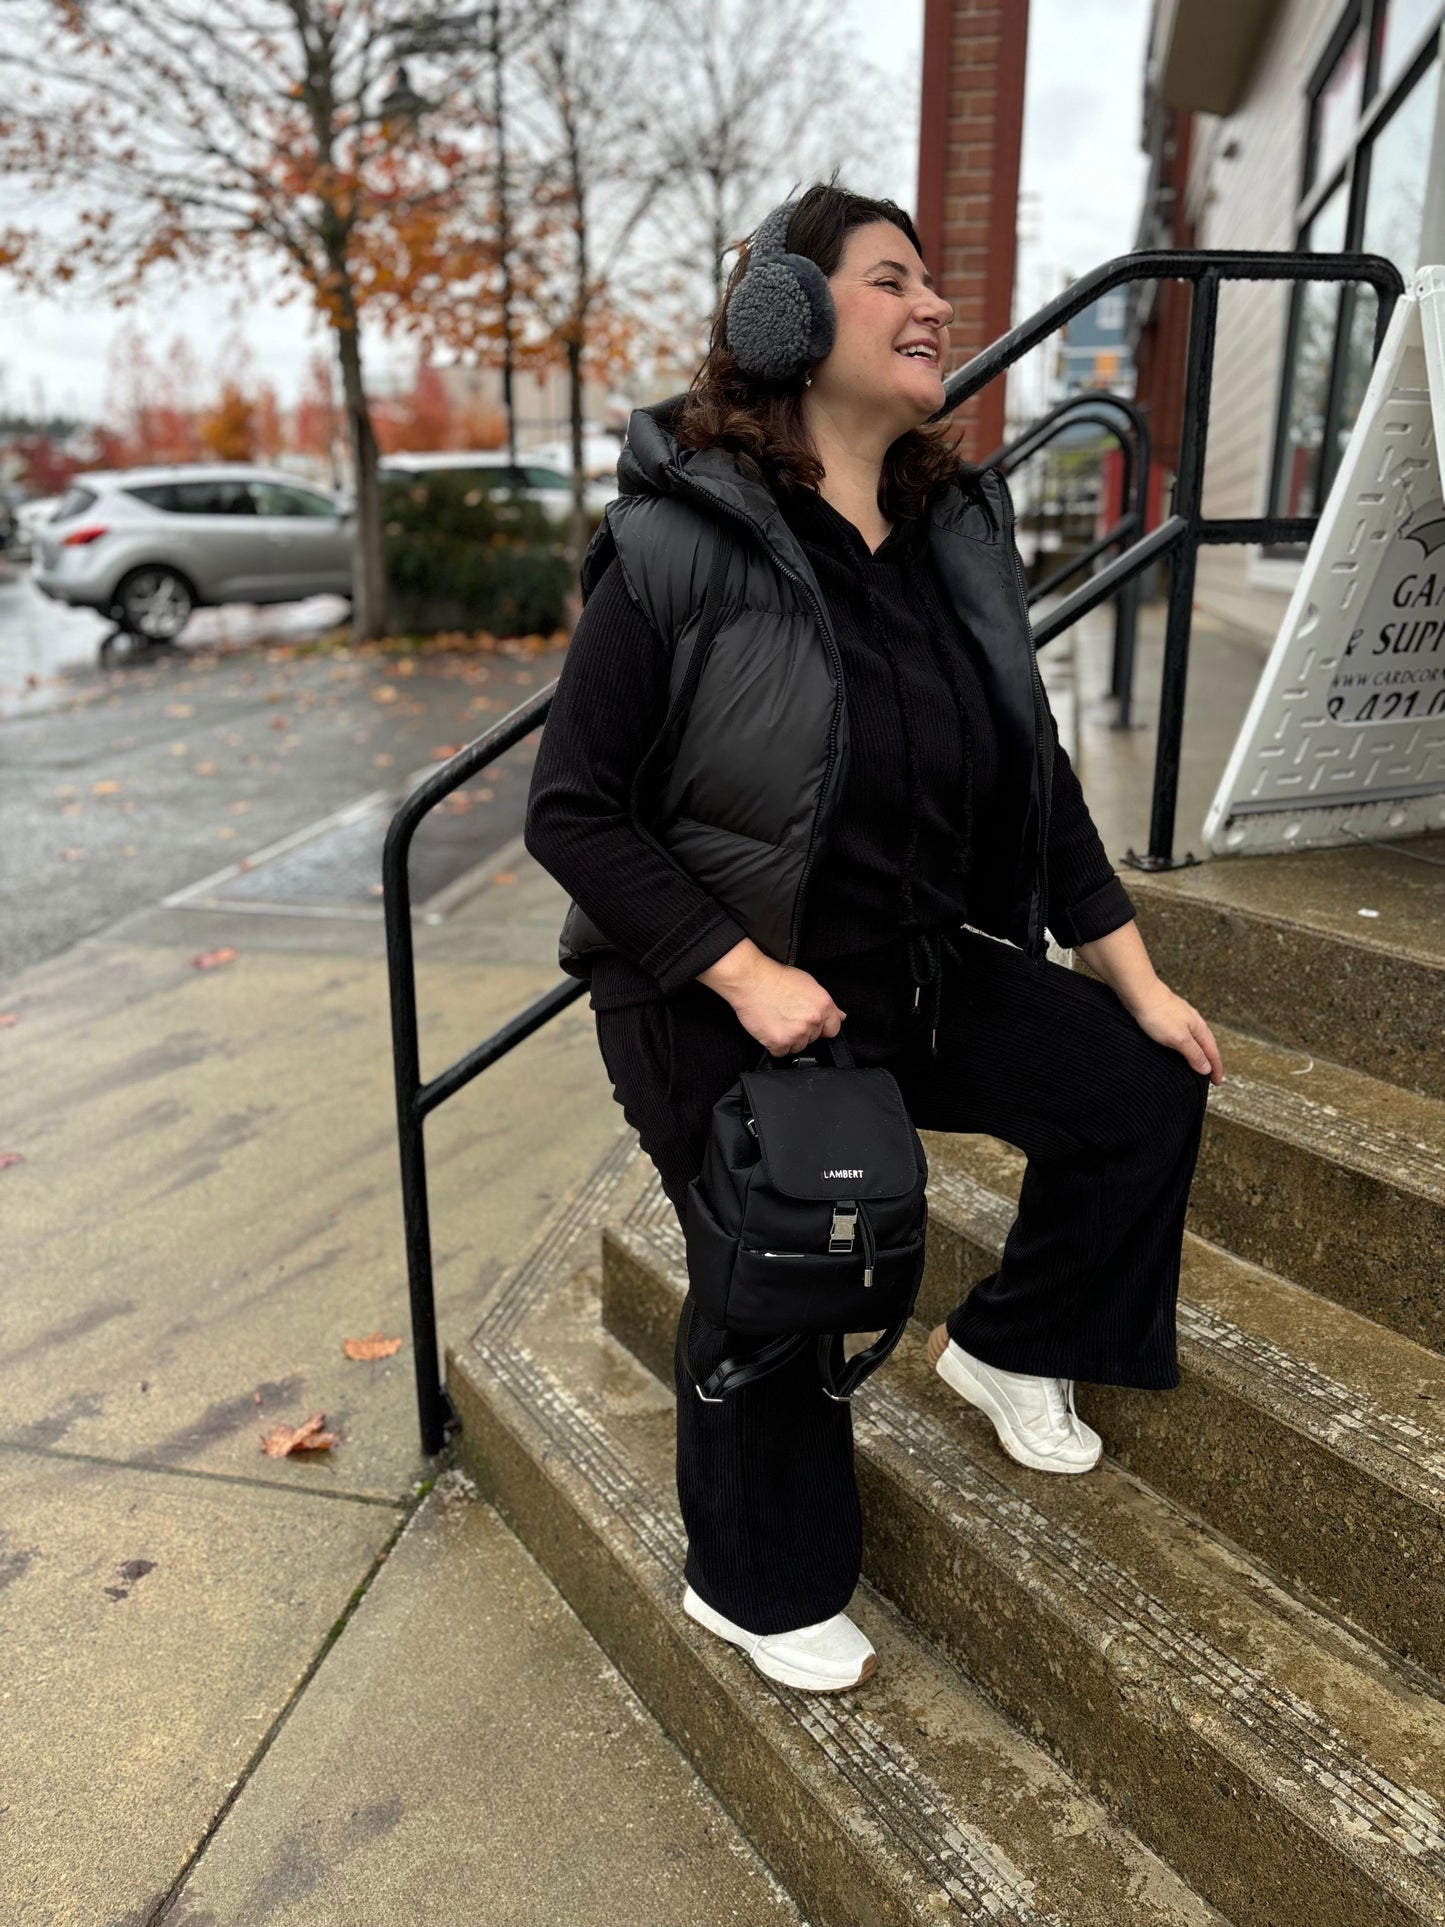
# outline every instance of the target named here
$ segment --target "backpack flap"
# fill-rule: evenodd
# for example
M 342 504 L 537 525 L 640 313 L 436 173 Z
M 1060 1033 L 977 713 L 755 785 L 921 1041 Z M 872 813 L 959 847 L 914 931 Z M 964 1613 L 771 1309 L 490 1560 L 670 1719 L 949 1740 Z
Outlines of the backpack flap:
M 851 1068 L 807 1066 L 780 1072 L 742 1073 L 740 1080 L 754 1121 L 764 1175 L 770 1187 L 780 1195 L 805 1200 L 899 1197 L 914 1190 L 920 1178 L 915 1133 L 893 1073 L 881 1067 Z

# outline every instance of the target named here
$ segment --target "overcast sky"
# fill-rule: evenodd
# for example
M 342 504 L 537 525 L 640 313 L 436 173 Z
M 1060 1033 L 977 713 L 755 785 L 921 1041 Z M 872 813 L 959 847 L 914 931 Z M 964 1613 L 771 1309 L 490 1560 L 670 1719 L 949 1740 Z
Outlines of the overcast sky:
M 1031 0 L 1016 316 L 1032 311 L 1059 290 L 1065 274 L 1076 275 L 1131 246 L 1146 166 L 1139 144 L 1141 81 L 1150 0 Z M 55 300 L 19 299 L 0 277 L 0 406 L 35 411 L 40 405 L 88 415 L 99 409 L 105 389 L 108 349 L 118 326 L 116 315 Z M 281 308 L 266 300 L 229 301 L 222 289 L 159 293 L 132 311 L 157 348 L 184 332 L 204 367 L 213 367 L 221 341 L 239 324 L 250 350 L 254 374 L 272 380 L 285 406 L 294 400 L 307 359 L 320 338 L 303 299 Z M 854 27 L 860 52 L 917 89 L 921 57 L 923 0 L 880 7 L 875 0 L 841 0 L 841 10 Z M 886 177 L 841 177 L 860 191 L 890 196 L 911 210 L 917 201 L 916 119 Z M 377 343 L 370 367 L 398 365 L 399 351 Z

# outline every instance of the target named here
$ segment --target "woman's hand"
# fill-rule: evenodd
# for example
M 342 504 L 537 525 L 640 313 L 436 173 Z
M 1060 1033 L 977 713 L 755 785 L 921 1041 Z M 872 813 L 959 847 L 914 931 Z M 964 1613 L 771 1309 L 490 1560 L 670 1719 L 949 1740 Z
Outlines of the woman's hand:
M 825 988 L 805 970 L 777 962 L 748 939 L 744 939 L 697 978 L 726 998 L 746 1031 L 778 1057 L 801 1051 L 818 1036 L 835 1037 L 847 1013 L 838 1008 Z
M 1209 1026 L 1193 1006 L 1156 978 L 1154 985 L 1126 1006 L 1144 1031 L 1155 1040 L 1178 1050 L 1197 1071 L 1210 1071 L 1213 1085 L 1223 1083 L 1222 1060 Z
M 1154 970 L 1135 920 L 1130 920 L 1106 936 L 1075 946 L 1091 970 L 1108 983 L 1144 1031 L 1155 1040 L 1178 1050 L 1197 1071 L 1209 1071 L 1214 1086 L 1224 1082 L 1221 1055 L 1208 1025 L 1196 1009 L 1166 985 Z

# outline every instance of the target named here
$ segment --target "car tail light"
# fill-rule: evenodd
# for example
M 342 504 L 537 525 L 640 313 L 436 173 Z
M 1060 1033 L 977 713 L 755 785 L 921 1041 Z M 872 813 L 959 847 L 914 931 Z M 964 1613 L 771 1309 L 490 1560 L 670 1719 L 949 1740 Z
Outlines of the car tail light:
M 61 539 L 60 547 L 84 546 L 109 533 L 105 525 L 86 525 L 68 534 Z

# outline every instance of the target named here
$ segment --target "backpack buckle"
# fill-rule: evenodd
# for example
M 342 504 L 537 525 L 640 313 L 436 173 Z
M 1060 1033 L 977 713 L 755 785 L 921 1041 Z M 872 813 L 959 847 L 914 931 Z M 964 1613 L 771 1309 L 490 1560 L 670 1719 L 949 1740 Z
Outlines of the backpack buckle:
M 857 1220 L 857 1205 L 837 1204 L 834 1210 L 828 1248 L 829 1252 L 852 1252 Z

